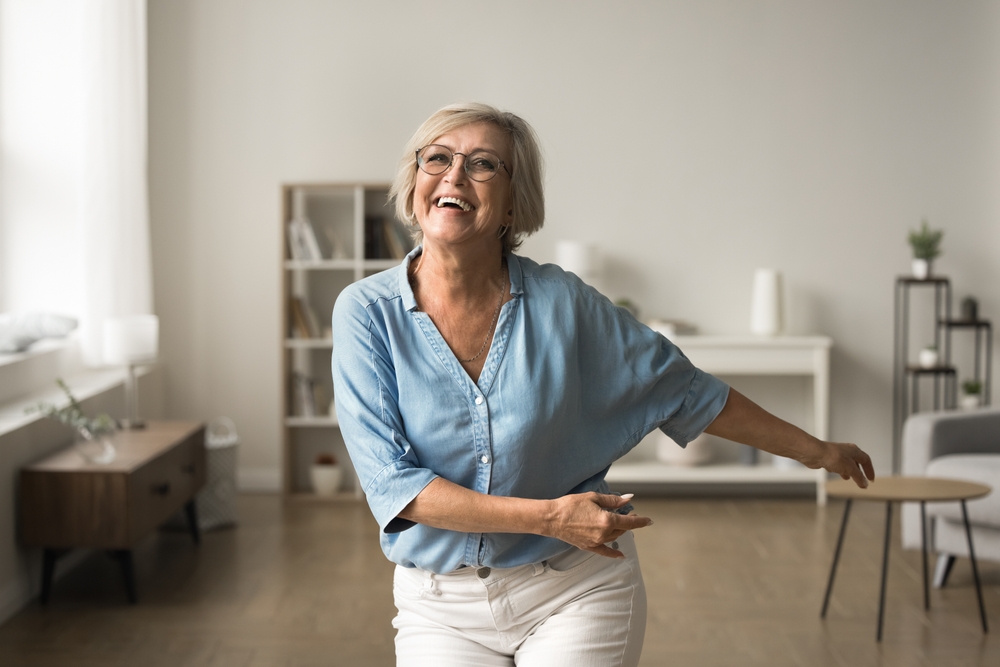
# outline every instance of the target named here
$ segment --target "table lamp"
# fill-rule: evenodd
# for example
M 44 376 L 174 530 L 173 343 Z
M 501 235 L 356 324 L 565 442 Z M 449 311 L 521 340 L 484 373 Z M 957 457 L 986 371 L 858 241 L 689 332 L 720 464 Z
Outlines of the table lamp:
M 140 429 L 145 427 L 145 422 L 138 417 L 138 392 L 135 371 L 137 366 L 155 362 L 158 352 L 158 318 L 153 315 L 133 315 L 107 318 L 104 323 L 104 361 L 110 364 L 126 365 L 128 370 L 126 389 L 126 399 L 127 419 L 122 421 L 122 427 L 128 429 Z

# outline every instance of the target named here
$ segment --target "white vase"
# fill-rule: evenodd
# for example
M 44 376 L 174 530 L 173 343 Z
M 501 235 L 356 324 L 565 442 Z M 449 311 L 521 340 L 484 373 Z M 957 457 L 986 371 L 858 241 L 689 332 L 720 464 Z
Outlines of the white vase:
M 116 449 L 108 434 L 98 435 L 94 435 L 78 433 L 74 443 L 75 448 L 88 463 L 99 465 L 107 465 L 114 461 L 116 457 Z
M 342 478 L 342 468 L 338 465 L 313 465 L 310 469 L 310 477 L 313 489 L 316 494 L 322 496 L 331 496 L 335 494 L 339 491 Z
M 780 334 L 783 328 L 782 286 L 781 273 L 772 269 L 757 269 L 754 274 L 752 296 L 750 329 L 753 334 L 764 336 L 774 336 Z
M 712 459 L 710 436 L 703 434 L 689 443 L 686 447 L 682 448 L 674 441 L 660 431 L 656 435 L 656 451 L 658 460 L 666 464 L 685 467 L 691 467 L 706 464 Z
M 924 348 L 924 349 L 920 350 L 918 358 L 919 365 L 924 368 L 935 368 L 938 364 L 938 359 L 939 359 L 937 350 Z
M 918 259 L 914 258 L 912 261 L 911 266 L 913 277 L 922 280 L 927 279 L 930 275 L 930 270 L 931 268 L 930 261 L 925 259 Z
M 980 396 L 977 394 L 963 394 L 959 400 L 959 407 L 964 410 L 973 410 L 980 407 Z

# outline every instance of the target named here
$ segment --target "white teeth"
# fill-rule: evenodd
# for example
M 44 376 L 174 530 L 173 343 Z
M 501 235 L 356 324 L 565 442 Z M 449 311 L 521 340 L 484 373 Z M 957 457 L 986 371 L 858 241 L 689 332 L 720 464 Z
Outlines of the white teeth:
M 437 207 L 442 207 L 446 204 L 450 203 L 459 206 L 463 211 L 468 212 L 472 210 L 472 206 L 468 203 L 459 199 L 452 197 L 440 197 L 437 203 Z

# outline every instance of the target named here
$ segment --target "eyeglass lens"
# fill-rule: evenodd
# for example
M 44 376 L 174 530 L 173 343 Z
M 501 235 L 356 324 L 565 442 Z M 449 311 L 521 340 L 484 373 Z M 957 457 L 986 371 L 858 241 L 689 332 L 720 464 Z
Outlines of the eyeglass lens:
M 417 162 L 421 169 L 431 175 L 438 175 L 449 169 L 453 162 L 455 154 L 449 148 L 439 145 L 431 144 L 417 152 Z M 495 176 L 501 165 L 501 159 L 490 152 L 482 150 L 477 150 L 465 157 L 464 166 L 466 173 L 473 179 L 479 181 L 486 181 Z

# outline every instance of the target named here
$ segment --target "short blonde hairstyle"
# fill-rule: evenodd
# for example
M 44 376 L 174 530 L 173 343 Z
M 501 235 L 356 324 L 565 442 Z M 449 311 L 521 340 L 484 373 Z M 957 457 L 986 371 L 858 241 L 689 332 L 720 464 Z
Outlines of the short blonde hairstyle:
M 422 239 L 422 233 L 413 212 L 413 199 L 417 173 L 416 151 L 439 137 L 460 127 L 480 123 L 488 123 L 498 128 L 509 140 L 512 164 L 508 166 L 511 173 L 510 182 L 513 216 L 511 227 L 505 232 L 502 240 L 504 253 L 515 251 L 527 236 L 541 229 L 544 222 L 543 162 L 536 134 L 529 124 L 517 115 L 480 103 L 448 105 L 436 112 L 423 123 L 407 143 L 400 161 L 396 176 L 389 191 L 389 200 L 394 202 L 397 217 L 412 226 L 414 239 L 419 243 Z

